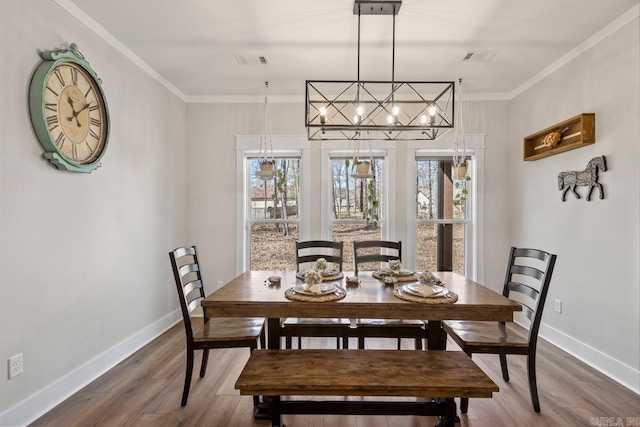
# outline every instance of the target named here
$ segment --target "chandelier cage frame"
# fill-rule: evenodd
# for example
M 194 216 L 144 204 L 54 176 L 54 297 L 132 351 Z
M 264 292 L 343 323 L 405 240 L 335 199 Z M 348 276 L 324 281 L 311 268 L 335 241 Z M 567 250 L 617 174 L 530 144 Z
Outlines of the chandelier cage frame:
M 454 127 L 455 107 L 455 81 L 395 81 L 395 19 L 402 1 L 355 0 L 354 11 L 358 16 L 357 80 L 307 80 L 305 90 L 305 122 L 308 140 L 434 140 Z M 362 14 L 393 15 L 392 81 L 373 80 L 360 80 L 360 18 Z

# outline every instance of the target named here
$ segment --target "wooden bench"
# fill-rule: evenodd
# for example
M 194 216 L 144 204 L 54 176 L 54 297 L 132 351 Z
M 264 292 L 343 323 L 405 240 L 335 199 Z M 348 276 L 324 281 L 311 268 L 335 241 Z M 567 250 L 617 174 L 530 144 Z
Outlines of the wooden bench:
M 271 396 L 271 410 L 272 426 L 281 426 L 281 414 L 419 415 L 441 416 L 441 426 L 454 426 L 456 415 L 455 397 L 489 398 L 500 389 L 465 353 L 458 351 L 380 350 L 304 350 L 255 350 L 234 386 L 244 395 L 254 395 Z M 280 396 L 395 396 L 424 398 L 428 400 L 411 402 L 348 400 L 332 401 L 282 400 Z

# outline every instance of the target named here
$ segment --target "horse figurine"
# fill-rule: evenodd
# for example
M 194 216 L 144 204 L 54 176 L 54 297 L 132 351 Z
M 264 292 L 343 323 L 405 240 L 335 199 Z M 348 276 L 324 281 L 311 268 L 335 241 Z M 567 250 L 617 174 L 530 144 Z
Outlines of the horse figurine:
M 576 186 L 590 186 L 585 200 L 589 201 L 593 188 L 597 186 L 599 190 L 599 196 L 602 200 L 604 196 L 602 185 L 598 181 L 598 170 L 607 171 L 605 155 L 591 159 L 588 163 L 586 169 L 582 171 L 577 171 L 561 172 L 558 176 L 558 186 L 560 191 L 563 191 L 562 196 L 562 200 L 564 203 L 567 192 L 571 189 L 576 198 L 580 200 L 580 196 L 576 191 Z

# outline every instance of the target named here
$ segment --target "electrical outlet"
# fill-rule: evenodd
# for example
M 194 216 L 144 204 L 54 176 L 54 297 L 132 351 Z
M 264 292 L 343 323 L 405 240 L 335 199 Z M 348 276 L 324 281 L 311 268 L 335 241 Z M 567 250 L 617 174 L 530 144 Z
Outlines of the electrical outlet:
M 20 353 L 8 359 L 8 379 L 11 379 L 23 373 L 23 355 L 24 354 Z
M 562 313 L 562 301 L 558 299 L 555 299 L 554 304 L 554 311 L 557 313 Z
M 224 284 L 222 280 L 218 280 L 220 281 L 217 281 L 217 289 L 218 289 L 222 287 L 223 287 Z

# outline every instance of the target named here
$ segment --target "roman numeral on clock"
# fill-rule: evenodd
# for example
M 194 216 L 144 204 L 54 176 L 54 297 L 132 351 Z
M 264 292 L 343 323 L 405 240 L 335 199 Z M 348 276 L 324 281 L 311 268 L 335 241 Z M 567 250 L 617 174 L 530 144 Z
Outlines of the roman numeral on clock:
M 72 84 L 75 86 L 77 86 L 78 80 L 78 71 L 74 68 L 70 68 L 71 72 Z
M 47 124 L 50 130 L 54 130 L 58 125 L 59 124 L 57 115 L 53 116 L 48 116 L 46 119 Z
M 54 74 L 60 83 L 63 87 L 65 86 L 65 82 L 61 72 L 60 69 L 55 69 L 54 72 Z
M 65 138 L 64 134 L 61 132 L 56 139 L 56 145 L 61 149 L 64 144 L 66 139 Z

